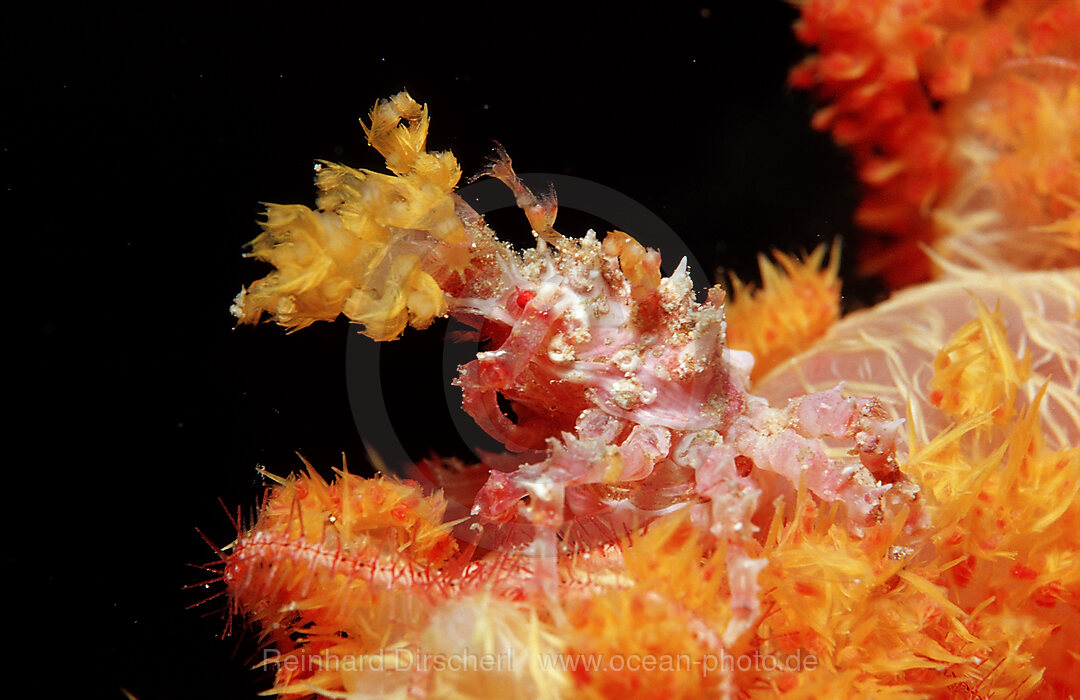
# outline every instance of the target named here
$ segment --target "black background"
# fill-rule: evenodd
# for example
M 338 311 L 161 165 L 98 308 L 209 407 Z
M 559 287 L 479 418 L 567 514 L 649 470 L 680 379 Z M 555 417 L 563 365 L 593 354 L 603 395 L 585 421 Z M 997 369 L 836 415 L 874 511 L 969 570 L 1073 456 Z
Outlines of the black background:
M 268 270 L 241 256 L 243 244 L 256 235 L 260 201 L 313 204 L 312 163 L 316 157 L 381 170 L 356 121 L 375 101 L 405 88 L 431 108 L 430 149 L 453 149 L 467 175 L 480 170 L 495 138 L 509 150 L 519 171 L 571 174 L 613 187 L 657 213 L 690 245 L 711 278 L 719 266 L 753 278 L 756 253 L 773 247 L 792 252 L 847 234 L 856 190 L 844 158 L 807 126 L 813 105 L 784 86 L 787 69 L 805 55 L 789 32 L 797 12 L 779 0 L 716 4 L 664 3 L 647 12 L 513 4 L 485 10 L 457 3 L 435 10 L 406 5 L 332 7 L 308 2 L 282 10 L 161 9 L 9 10 L 4 26 L 3 136 L 8 342 L 19 358 L 9 364 L 9 438 L 4 565 L 11 611 L 8 640 L 18 646 L 4 679 L 43 696 L 120 696 L 123 687 L 139 698 L 251 697 L 268 682 L 247 668 L 257 647 L 250 634 L 220 639 L 225 624 L 221 599 L 187 610 L 205 591 L 182 589 L 204 575 L 187 565 L 215 558 L 195 529 L 224 544 L 235 534 L 217 499 L 249 516 L 262 488 L 256 464 L 284 474 L 298 466 L 297 451 L 325 471 L 345 453 L 357 471 L 364 468 L 362 443 L 344 390 L 346 323 L 323 324 L 289 336 L 275 326 L 235 329 L 227 308 L 239 288 Z M 391 414 L 400 417 L 402 440 L 418 450 L 458 451 L 443 408 L 438 327 L 393 343 L 393 363 L 404 370 L 387 379 Z M 512 237 L 524 231 L 524 217 L 492 219 Z M 572 234 L 580 220 L 565 212 L 559 230 Z

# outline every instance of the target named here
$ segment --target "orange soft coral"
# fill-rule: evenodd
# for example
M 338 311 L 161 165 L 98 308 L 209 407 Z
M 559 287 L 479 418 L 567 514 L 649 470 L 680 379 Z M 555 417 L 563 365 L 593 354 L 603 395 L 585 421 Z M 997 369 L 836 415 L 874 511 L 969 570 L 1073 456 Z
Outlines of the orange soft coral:
M 826 264 L 826 246 L 820 245 L 803 261 L 778 252 L 773 252 L 781 270 L 762 255 L 758 258 L 762 287 L 757 291 L 732 274 L 730 299 L 726 306 L 727 336 L 730 348 L 752 352 L 756 361 L 751 377 L 756 379 L 766 374 L 779 363 L 800 352 L 823 334 L 839 317 L 840 306 L 839 255 L 839 243 L 833 245 Z
M 979 639 L 967 648 L 980 659 L 995 659 L 997 664 L 965 668 L 963 675 L 988 690 L 1040 690 L 1064 696 L 1074 685 L 1080 662 L 1070 638 L 1080 621 L 1080 499 L 1080 447 L 1054 451 L 1045 447 L 1038 412 L 1037 403 L 1022 414 L 1004 435 L 990 432 L 993 416 L 1005 407 L 1005 400 L 994 410 L 969 419 L 923 446 L 915 445 L 907 469 L 926 486 L 929 510 L 937 526 L 933 541 L 938 561 L 948 570 L 938 581 L 967 613 L 966 628 Z M 991 380 L 1006 386 L 1010 380 L 1001 373 Z
M 776 653 L 803 649 L 815 655 L 818 668 L 791 675 L 785 681 L 797 697 L 811 697 L 819 691 L 824 677 L 841 682 L 848 693 L 916 698 L 948 684 L 940 675 L 928 684 L 915 679 L 924 669 L 939 673 L 962 661 L 952 649 L 951 639 L 963 613 L 933 582 L 937 569 L 917 560 L 914 540 L 903 536 L 901 519 L 888 519 L 858 540 L 833 523 L 834 513 L 819 510 L 805 492 L 800 492 L 794 515 L 784 523 L 779 512 L 766 541 L 765 553 L 770 563 L 761 576 L 767 583 L 767 604 L 771 611 L 759 628 L 764 648 Z
M 918 247 L 957 232 L 956 197 L 970 190 L 972 177 L 985 189 L 997 173 L 1014 172 L 1017 163 L 1040 170 L 1041 178 L 1021 184 L 1022 193 L 1010 189 L 1018 180 L 984 191 L 976 206 L 984 214 L 995 209 L 1008 218 L 1014 206 L 1047 210 L 997 234 L 1017 238 L 1043 227 L 1057 227 L 1076 212 L 1066 202 L 1079 200 L 1075 179 L 1080 166 L 1080 151 L 1074 146 L 1079 133 L 1071 93 L 1080 83 L 1075 63 L 1080 57 L 1080 3 L 1076 0 L 1043 0 L 1036 2 L 997 2 L 928 0 L 924 2 L 810 0 L 800 5 L 802 14 L 795 31 L 801 41 L 819 50 L 791 72 L 793 86 L 814 89 L 828 104 L 814 116 L 814 127 L 831 131 L 836 142 L 851 149 L 866 193 L 856 219 L 877 237 L 861 251 L 864 272 L 882 275 L 895 287 L 927 277 L 931 268 Z M 984 87 L 1024 67 L 1043 63 L 1055 65 L 1060 75 L 1036 79 L 1034 87 L 1010 87 L 1011 99 L 995 99 Z M 1049 240 L 1035 255 L 1058 265 L 1080 263 L 1080 256 Z M 1039 144 L 1051 139 L 1061 145 L 1050 158 L 1029 158 L 1030 151 L 1046 152 Z M 1060 114 L 1062 127 L 1045 134 L 1031 115 L 1045 122 Z M 995 123 L 1014 129 L 1001 139 L 987 136 Z M 998 261 L 1018 268 L 1034 265 L 1002 255 Z M 1016 99 L 1024 89 L 1039 93 L 1031 98 Z M 971 138 L 983 145 L 977 154 L 972 152 Z
M 1057 59 L 1044 58 L 1013 61 L 946 110 L 946 124 L 955 137 L 951 151 L 958 173 L 956 181 L 931 214 L 936 237 L 934 249 L 946 258 L 973 267 L 985 269 L 1048 269 L 1080 264 L 1080 92 L 1080 66 Z
M 1037 690 L 1063 696 L 1074 684 L 1079 660 L 1066 638 L 1080 621 L 1080 500 L 1080 449 L 1051 450 L 1044 447 L 1038 409 L 1042 393 L 1004 433 L 994 425 L 1012 414 L 1017 386 L 1025 366 L 1005 343 L 1001 317 L 981 308 L 979 317 L 957 331 L 942 351 L 933 385 L 990 397 L 978 403 L 940 400 L 959 424 L 921 445 L 911 433 L 912 454 L 903 467 L 922 485 L 933 527 L 927 536 L 907 537 L 891 517 L 860 539 L 853 538 L 801 491 L 794 516 L 783 520 L 779 511 L 765 542 L 768 615 L 759 628 L 768 645 L 783 644 L 813 649 L 832 679 L 842 679 L 847 688 L 877 695 L 955 697 L 974 690 L 984 697 L 1029 694 Z M 814 693 L 820 672 L 792 677 L 792 688 Z
M 657 522 L 642 533 L 623 541 L 622 552 L 624 563 L 614 583 L 584 596 L 571 593 L 564 601 L 568 624 L 563 633 L 568 642 L 564 663 L 574 680 L 575 696 L 583 698 L 697 698 L 713 694 L 726 683 L 722 673 L 703 664 L 704 660 L 725 652 L 719 633 L 731 619 L 730 591 L 727 585 L 725 551 L 717 549 L 706 535 L 692 526 L 684 512 Z

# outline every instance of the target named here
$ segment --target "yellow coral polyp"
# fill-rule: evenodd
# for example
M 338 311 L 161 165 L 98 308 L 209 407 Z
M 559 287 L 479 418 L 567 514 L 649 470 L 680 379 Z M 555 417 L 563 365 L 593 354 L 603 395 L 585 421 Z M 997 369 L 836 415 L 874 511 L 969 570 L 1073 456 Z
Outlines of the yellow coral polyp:
M 839 247 L 838 241 L 829 251 L 829 259 L 825 260 L 827 248 L 822 244 L 803 260 L 774 251 L 778 265 L 774 265 L 764 255 L 758 258 L 762 286 L 758 290 L 731 274 L 731 294 L 725 310 L 728 327 L 727 337 L 730 348 L 750 351 L 756 357 L 752 377 L 756 379 L 765 375 L 773 368 L 806 348 L 838 319 L 840 310 Z
M 970 418 L 981 413 L 992 412 L 996 423 L 1003 424 L 1011 418 L 1018 387 L 1030 376 L 1030 359 L 1019 360 L 1013 354 L 1007 343 L 1002 313 L 997 309 L 992 315 L 980 300 L 978 306 L 978 317 L 959 329 L 937 356 L 934 362 L 935 374 L 930 383 L 930 402 L 950 414 L 962 419 Z
M 363 326 L 363 333 L 379 341 L 397 338 L 407 325 L 421 329 L 448 312 L 443 285 L 462 275 L 469 262 L 467 237 L 455 211 L 453 190 L 462 175 L 456 160 L 450 152 L 428 153 L 425 149 L 428 126 L 427 110 L 403 92 L 384 102 L 377 102 L 371 113 L 371 126 L 364 127 L 369 143 L 384 156 L 392 176 L 323 162 L 317 166 L 318 211 L 302 206 L 268 205 L 262 234 L 250 243 L 250 256 L 273 264 L 277 270 L 239 293 L 232 310 L 242 323 L 256 323 L 265 311 L 276 322 L 293 330 L 343 314 Z
M 387 167 L 393 172 L 400 175 L 407 173 L 413 168 L 413 163 L 420 154 L 424 152 L 429 122 L 427 107 L 419 105 L 406 93 L 402 92 L 386 100 L 377 100 L 370 113 L 371 127 L 361 123 L 368 141 L 387 161 Z M 398 124 L 401 119 L 405 119 L 408 125 L 399 129 Z

